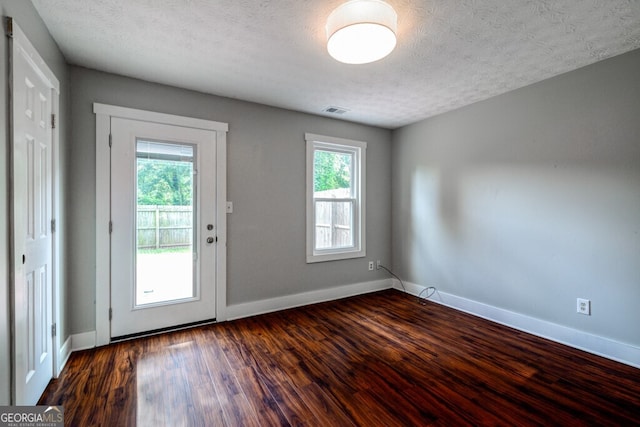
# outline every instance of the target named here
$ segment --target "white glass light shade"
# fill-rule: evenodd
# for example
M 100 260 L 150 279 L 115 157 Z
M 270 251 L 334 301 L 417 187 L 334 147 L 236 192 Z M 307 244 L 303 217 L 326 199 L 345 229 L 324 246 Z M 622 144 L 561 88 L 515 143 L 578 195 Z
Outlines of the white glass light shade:
M 329 54 L 338 61 L 349 64 L 363 64 L 376 61 L 383 58 L 394 50 L 396 43 L 397 15 L 394 9 L 388 4 L 380 0 L 351 0 L 335 9 L 328 18 L 326 28 L 328 40 L 327 47 Z

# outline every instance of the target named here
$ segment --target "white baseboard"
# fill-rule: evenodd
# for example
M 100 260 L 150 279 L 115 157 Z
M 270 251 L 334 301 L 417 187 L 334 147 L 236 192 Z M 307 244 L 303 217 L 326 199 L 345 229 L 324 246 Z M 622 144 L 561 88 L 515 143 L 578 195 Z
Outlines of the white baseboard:
M 391 288 L 393 282 L 389 279 L 353 284 L 281 297 L 234 305 L 226 307 L 228 321 L 232 320 L 311 304 L 344 298 Z M 72 335 L 65 342 L 60 351 L 60 360 L 64 361 L 60 369 L 61 370 L 72 352 L 96 347 L 96 330 Z
M 287 309 L 316 303 L 334 300 L 381 290 L 391 288 L 392 284 L 391 279 L 384 279 L 375 281 L 365 282 L 297 294 L 245 303 L 227 306 L 227 319 L 232 320 Z
M 553 323 L 478 302 L 441 291 L 437 291 L 429 300 L 448 307 L 458 310 L 541 337 L 632 366 L 640 368 L 640 348 L 634 346 Z M 324 302 L 391 288 L 402 290 L 397 280 L 386 279 L 354 284 L 274 298 L 227 306 L 227 319 L 232 320 L 317 303 Z M 96 346 L 96 331 L 71 335 L 60 349 L 60 360 L 63 360 L 61 370 L 72 351 L 88 349 Z M 425 287 L 409 282 L 404 282 L 407 293 L 417 296 Z
M 470 314 L 538 336 L 635 367 L 640 368 L 640 348 L 627 344 L 560 325 L 503 309 L 443 292 L 438 290 L 429 300 Z M 404 282 L 407 293 L 418 295 L 425 287 L 412 283 Z M 392 287 L 402 290 L 398 281 L 394 279 Z
M 85 333 L 73 334 L 71 337 L 71 341 L 72 351 L 76 351 L 81 350 L 92 348 L 96 346 L 96 331 L 83 332 Z
M 72 336 L 69 336 L 61 347 L 60 347 L 57 360 L 60 361 L 57 368 L 58 375 L 62 370 L 66 364 L 73 350 L 71 345 L 72 341 Z

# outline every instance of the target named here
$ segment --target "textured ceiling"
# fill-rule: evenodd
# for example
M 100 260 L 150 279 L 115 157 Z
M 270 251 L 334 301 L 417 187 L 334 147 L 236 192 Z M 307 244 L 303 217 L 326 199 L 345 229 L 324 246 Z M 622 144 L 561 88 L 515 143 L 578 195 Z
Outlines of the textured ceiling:
M 324 27 L 327 15 L 345 0 L 32 0 L 69 63 L 193 90 L 317 114 L 330 105 L 348 109 L 338 118 L 390 128 L 395 128 L 521 87 L 640 47 L 640 0 L 387 0 L 398 12 L 398 47 L 388 58 L 366 65 L 347 65 L 336 62 L 326 52 Z

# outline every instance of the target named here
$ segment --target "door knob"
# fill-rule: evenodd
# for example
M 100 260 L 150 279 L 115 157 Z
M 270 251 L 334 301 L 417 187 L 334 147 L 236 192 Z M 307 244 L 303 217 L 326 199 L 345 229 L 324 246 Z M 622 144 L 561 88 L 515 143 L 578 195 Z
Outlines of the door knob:
M 214 242 L 214 238 L 213 237 L 209 237 L 205 240 L 208 241 L 206 242 L 210 244 Z

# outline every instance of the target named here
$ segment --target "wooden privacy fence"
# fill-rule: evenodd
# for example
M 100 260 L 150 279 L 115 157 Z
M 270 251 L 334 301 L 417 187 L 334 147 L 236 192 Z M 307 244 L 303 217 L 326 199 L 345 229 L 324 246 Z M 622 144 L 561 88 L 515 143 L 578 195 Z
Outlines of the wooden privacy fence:
M 172 247 L 191 246 L 193 238 L 193 228 L 192 226 L 193 214 L 191 206 L 167 206 L 137 205 L 137 245 L 139 249 L 155 249 Z
M 314 201 L 315 207 L 315 249 L 351 247 L 354 243 L 354 237 L 352 229 L 352 218 L 353 202 L 349 201 L 321 199 Z
M 155 249 L 175 247 L 186 247 L 191 245 L 193 240 L 193 214 L 191 206 L 171 206 L 137 205 L 137 245 L 139 249 Z M 352 217 L 353 202 L 349 201 L 321 199 L 315 202 L 316 214 L 316 249 L 352 246 L 354 237 L 351 223 Z

